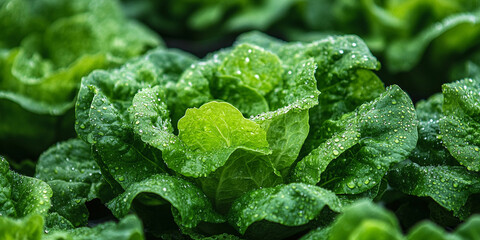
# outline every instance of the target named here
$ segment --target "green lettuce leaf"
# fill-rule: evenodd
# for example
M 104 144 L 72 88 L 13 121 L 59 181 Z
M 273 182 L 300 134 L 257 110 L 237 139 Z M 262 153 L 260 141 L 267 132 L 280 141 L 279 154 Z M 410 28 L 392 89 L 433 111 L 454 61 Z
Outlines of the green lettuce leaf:
M 197 161 L 197 164 L 203 168 L 208 166 L 207 162 L 215 164 L 205 175 L 211 171 L 223 165 L 228 158 L 235 150 L 240 149 L 251 151 L 255 151 L 266 154 L 270 153 L 265 131 L 256 123 L 243 117 L 240 111 L 228 103 L 210 102 L 197 109 L 193 108 L 187 110 L 184 117 L 178 121 L 179 137 L 185 144 L 188 148 L 192 149 L 193 154 L 197 153 L 206 152 L 202 159 L 203 164 Z M 185 167 L 183 167 L 181 173 L 188 176 L 188 172 L 185 171 Z M 168 164 L 171 166 L 175 164 Z M 198 177 L 201 173 L 196 175 Z
M 478 130 L 480 127 L 480 96 L 478 93 L 480 90 L 480 79 L 465 79 L 452 83 L 443 85 L 443 94 L 444 98 L 443 107 L 443 112 L 445 117 L 440 120 L 440 128 L 444 143 L 450 153 L 461 165 L 466 166 L 468 170 L 480 171 L 480 134 Z
M 244 195 L 235 201 L 228 215 L 229 222 L 242 234 L 246 233 L 248 228 L 257 223 L 264 221 L 285 226 L 301 226 L 307 224 L 321 215 L 326 207 L 333 211 L 337 212 L 341 211 L 341 206 L 340 202 L 334 193 L 316 186 L 313 186 L 301 183 L 294 183 L 286 185 L 280 185 L 270 188 L 266 188 L 252 191 Z M 296 233 L 293 228 L 289 234 Z M 267 237 L 272 238 L 272 236 Z
M 344 114 L 352 111 L 362 104 L 373 100 L 378 97 L 385 91 L 383 83 L 372 71 L 380 69 L 380 65 L 376 58 L 371 54 L 368 48 L 362 40 L 356 36 L 343 36 L 327 37 L 323 39 L 307 45 L 303 53 L 293 55 L 295 56 L 306 57 L 313 57 L 316 63 L 319 67 L 315 74 L 318 88 L 321 93 L 318 98 L 319 104 L 310 110 L 310 123 L 311 129 L 302 151 L 306 155 L 329 137 L 324 136 L 322 126 L 324 122 L 330 119 L 338 119 Z M 292 54 L 288 52 L 284 55 L 287 57 Z
M 56 212 L 67 219 L 76 226 L 86 225 L 89 213 L 84 203 L 90 201 L 96 198 L 108 198 L 110 190 L 109 186 L 102 177 L 99 167 L 93 158 L 90 145 L 79 139 L 72 139 L 67 141 L 59 143 L 49 149 L 41 155 L 38 161 L 36 169 L 36 178 L 43 180 L 52 188 L 53 192 L 51 212 Z
M 362 105 L 354 111 L 344 115 L 338 120 L 329 120 L 324 124 L 323 129 L 330 137 L 303 159 L 298 162 L 293 172 L 293 180 L 314 184 L 320 183 L 320 185 L 339 194 L 354 194 L 363 192 L 377 185 L 388 170 L 390 166 L 405 159 L 416 145 L 417 137 L 415 113 L 410 98 L 397 86 L 388 87 L 386 92 L 373 101 Z
M 1 184 L 0 193 L 0 215 L 6 217 L 19 218 L 35 214 L 45 216 L 50 208 L 52 193 L 52 189 L 44 182 L 38 179 L 20 175 L 10 170 L 8 162 L 0 155 L 0 186 Z
M 142 193 L 150 195 L 144 195 L 143 200 L 144 204 L 152 206 L 170 203 L 172 207 L 172 211 L 177 210 L 180 216 L 176 224 L 189 228 L 193 228 L 202 222 L 220 223 L 224 221 L 223 217 L 214 211 L 210 203 L 204 194 L 196 186 L 189 182 L 180 178 L 167 175 L 154 175 L 142 181 L 132 184 L 126 191 L 115 198 L 107 204 L 115 216 L 121 218 L 127 215 L 132 206 L 132 202 L 137 198 L 142 199 Z
M 72 222 L 67 219 L 56 212 L 51 212 L 44 218 L 45 222 L 45 233 L 48 233 L 53 230 L 53 231 L 58 230 L 67 230 L 74 229 L 75 227 L 72 223 Z
M 243 84 L 252 88 L 259 92 L 259 94 L 264 95 L 271 91 L 282 79 L 283 71 L 280 61 L 276 55 L 254 45 L 242 44 L 235 47 L 223 60 L 222 64 L 219 69 L 219 74 L 239 78 Z
M 427 196 L 431 198 L 443 207 L 450 211 L 453 211 L 455 215 L 459 214 L 471 194 L 480 193 L 480 174 L 468 171 L 464 167 L 458 166 L 420 166 L 415 163 L 404 162 L 392 168 L 388 175 L 389 183 L 395 188 L 407 194 L 418 196 Z
M 443 94 L 435 94 L 428 99 L 417 102 L 416 109 L 417 118 L 419 121 L 417 129 L 418 129 L 418 141 L 416 146 L 408 158 L 414 162 L 423 166 L 450 165 L 457 165 L 457 161 L 453 158 L 445 146 L 444 146 L 440 129 L 440 119 L 444 116 L 442 111 L 443 99 Z

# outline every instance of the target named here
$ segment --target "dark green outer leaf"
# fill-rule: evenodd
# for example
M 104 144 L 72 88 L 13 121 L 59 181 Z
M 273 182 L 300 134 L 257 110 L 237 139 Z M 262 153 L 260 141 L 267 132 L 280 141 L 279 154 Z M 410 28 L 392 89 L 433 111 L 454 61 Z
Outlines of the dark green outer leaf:
M 458 214 L 467 201 L 468 197 L 472 194 L 480 192 L 480 175 L 476 173 L 468 171 L 463 167 L 459 166 L 419 166 L 418 164 L 405 162 L 400 164 L 391 170 L 388 174 L 389 183 L 394 187 L 405 193 L 417 196 L 426 196 L 430 197 L 439 204 L 450 211 L 454 211 L 454 214 Z
M 110 187 L 103 178 L 99 167 L 91 154 L 91 146 L 79 139 L 72 139 L 64 142 L 58 143 L 50 148 L 40 156 L 36 169 L 36 177 L 47 182 L 53 190 L 52 205 L 51 212 L 56 212 L 67 219 L 76 226 L 86 225 L 89 213 L 84 202 L 99 198 L 108 197 L 111 193 Z
M 323 208 L 327 206 L 333 211 L 338 212 L 342 209 L 340 202 L 334 193 L 316 186 L 313 186 L 301 183 L 294 183 L 286 185 L 279 185 L 275 187 L 256 190 L 248 193 L 235 201 L 228 215 L 229 222 L 243 235 L 249 226 L 256 222 L 264 220 L 288 226 L 298 226 L 306 224 L 318 216 Z
M 246 44 L 242 44 L 235 47 L 223 60 L 222 64 L 219 68 L 219 74 L 223 75 L 236 77 L 240 79 L 242 83 L 254 89 L 259 92 L 259 94 L 264 95 L 271 91 L 282 80 L 283 70 L 280 59 L 274 54 L 254 45 Z
M 327 121 L 324 128 L 331 137 L 298 163 L 293 172 L 293 180 L 314 184 L 320 183 L 328 189 L 332 189 L 336 194 L 354 194 L 363 192 L 377 185 L 388 170 L 391 165 L 405 159 L 416 144 L 417 139 L 416 122 L 414 109 L 410 99 L 398 86 L 391 86 L 378 98 L 371 102 L 362 105 L 353 112 L 346 114 L 336 121 Z
M 60 215 L 56 212 L 50 212 L 45 218 L 45 230 L 47 233 L 51 230 L 65 230 L 74 229 L 75 227 L 71 222 L 64 217 Z
M 443 110 L 445 117 L 440 120 L 440 129 L 442 133 L 443 140 L 451 155 L 461 164 L 467 167 L 467 170 L 480 171 L 480 94 L 480 79 L 465 79 L 453 83 L 442 85 L 444 97 Z
M 92 184 L 92 194 L 95 194 L 96 186 L 101 180 L 101 173 L 99 168 L 91 156 L 91 149 L 90 145 L 79 139 L 73 139 L 58 143 L 43 153 L 39 158 L 36 169 L 36 177 L 44 181 L 62 180 L 68 182 L 79 182 L 87 184 Z
M 178 224 L 188 228 L 194 228 L 201 222 L 206 222 L 219 223 L 224 221 L 222 216 L 213 211 L 211 204 L 207 198 L 196 186 L 189 182 L 180 178 L 166 175 L 158 175 L 153 175 L 142 181 L 134 183 L 123 193 L 108 203 L 107 205 L 112 211 L 114 215 L 120 218 L 126 215 L 131 208 L 133 200 L 141 193 L 152 193 L 156 195 L 161 199 L 157 204 L 164 204 L 166 200 L 178 211 L 181 217 Z
M 303 51 L 294 50 L 294 53 L 287 52 L 286 58 L 293 54 L 297 58 L 313 57 L 318 68 L 315 74 L 318 88 L 322 94 L 318 97 L 319 104 L 310 110 L 310 122 L 311 130 L 302 151 L 304 155 L 307 154 L 326 140 L 323 134 L 322 126 L 325 121 L 330 119 L 335 120 L 339 118 L 344 114 L 352 111 L 362 104 L 373 100 L 385 91 L 383 83 L 380 80 L 372 71 L 381 68 L 379 63 L 362 40 L 356 36 L 344 36 L 326 37 L 319 41 L 314 42 L 305 46 Z M 296 44 L 291 46 L 297 48 Z
M 419 135 L 416 147 L 409 156 L 409 159 L 416 163 L 424 166 L 433 165 L 458 165 L 457 161 L 453 158 L 443 143 L 439 125 L 440 119 L 444 116 L 442 112 L 443 98 L 443 94 L 436 94 L 426 100 L 419 101 L 416 105 L 416 111 L 419 122 L 417 129 Z
M 23 217 L 32 214 L 46 215 L 50 207 L 50 199 L 52 196 L 52 190 L 46 183 L 38 179 L 20 175 L 10 170 L 8 162 L 0 155 L 0 214 L 3 216 L 17 218 Z

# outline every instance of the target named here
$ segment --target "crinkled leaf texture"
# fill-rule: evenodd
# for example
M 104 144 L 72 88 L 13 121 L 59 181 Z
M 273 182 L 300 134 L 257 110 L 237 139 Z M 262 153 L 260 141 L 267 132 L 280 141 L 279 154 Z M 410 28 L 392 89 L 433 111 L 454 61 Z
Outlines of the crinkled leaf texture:
M 6 217 L 19 218 L 34 214 L 45 216 L 50 208 L 52 193 L 52 189 L 44 182 L 38 179 L 20 175 L 10 170 L 8 162 L 0 155 L 0 215 Z
M 464 79 L 453 83 L 444 84 L 442 88 L 444 97 L 443 110 L 445 117 L 440 120 L 440 128 L 444 143 L 450 153 L 461 165 L 466 166 L 468 170 L 476 171 L 480 171 L 480 94 L 480 79 Z
M 70 140 L 58 143 L 50 148 L 41 155 L 37 163 L 36 170 L 36 177 L 46 182 L 53 189 L 52 205 L 51 212 L 56 212 L 67 219 L 76 226 L 86 225 L 89 213 L 85 205 L 85 201 L 90 201 L 96 198 L 108 197 L 111 189 L 102 177 L 99 167 L 93 158 L 90 145 L 79 139 L 72 139 Z
M 193 56 L 177 50 L 166 50 L 156 49 L 137 59 L 131 61 L 119 69 L 108 71 L 96 71 L 83 79 L 76 104 L 76 123 L 75 128 L 80 138 L 93 145 L 94 157 L 101 169 L 104 177 L 115 189 L 126 188 L 131 184 L 142 180 L 154 174 L 166 171 L 160 150 L 145 144 L 138 135 L 140 131 L 134 131 L 134 125 L 138 124 L 131 119 L 129 112 L 135 94 L 144 88 L 157 85 L 163 87 L 169 95 L 174 95 L 175 91 L 171 91 L 169 86 L 174 85 L 181 73 L 195 60 Z M 136 171 L 131 171 L 131 166 L 135 166 Z
M 278 53 L 287 61 L 295 61 L 298 59 L 313 57 L 315 63 L 319 66 L 315 74 L 318 88 L 321 93 L 318 98 L 318 105 L 309 110 L 310 117 L 309 122 L 311 128 L 308 136 L 302 148 L 302 155 L 306 155 L 329 137 L 324 135 L 323 123 L 330 119 L 338 119 L 344 114 L 352 111 L 359 106 L 378 97 L 381 93 L 385 91 L 383 84 L 373 71 L 378 70 L 380 65 L 376 58 L 372 55 L 365 43 L 357 36 L 345 35 L 347 36 L 329 36 L 317 41 L 305 45 L 297 44 L 290 44 Z
M 410 160 L 422 166 L 453 165 L 458 165 L 457 161 L 452 156 L 444 145 L 440 129 L 440 119 L 444 116 L 442 111 L 443 101 L 443 94 L 435 94 L 428 99 L 417 102 L 416 109 L 417 118 L 419 121 L 417 129 L 419 135 L 417 144 L 415 148 L 412 152 L 409 157 Z
M 417 141 L 416 119 L 414 109 L 410 98 L 397 86 L 390 86 L 387 91 L 374 100 L 362 105 L 354 111 L 343 115 L 340 119 L 326 121 L 323 127 L 330 137 L 303 159 L 298 162 L 293 172 L 293 180 L 314 184 L 320 183 L 320 185 L 339 194 L 354 194 L 364 192 L 380 183 L 382 178 L 388 170 L 390 166 L 405 159 L 414 147 Z
M 245 234 L 248 228 L 254 224 L 263 221 L 285 226 L 301 226 L 307 224 L 316 218 L 321 218 L 322 212 L 326 207 L 336 212 L 340 212 L 342 207 L 340 202 L 334 193 L 316 186 L 309 185 L 301 183 L 293 183 L 286 185 L 282 184 L 271 188 L 265 188 L 249 192 L 238 199 L 234 202 L 228 214 L 229 221 L 241 234 Z
M 192 228 L 196 227 L 199 223 L 204 222 L 219 223 L 225 221 L 222 216 L 214 211 L 210 202 L 200 189 L 193 184 L 187 181 L 177 177 L 164 174 L 160 175 L 156 174 L 142 181 L 132 184 L 126 191 L 110 201 L 107 205 L 112 211 L 114 215 L 120 218 L 127 215 L 132 206 L 133 200 L 143 193 L 147 193 L 154 194 L 158 200 L 145 204 L 150 205 L 160 205 L 168 203 L 178 212 L 180 216 L 177 223 L 183 227 Z
M 439 204 L 456 215 L 461 211 L 471 194 L 480 193 L 480 174 L 469 171 L 463 167 L 459 166 L 419 166 L 418 164 L 409 162 L 403 162 L 396 166 L 389 172 L 388 177 L 389 183 L 395 188 L 405 193 L 417 196 L 426 196 L 430 197 Z

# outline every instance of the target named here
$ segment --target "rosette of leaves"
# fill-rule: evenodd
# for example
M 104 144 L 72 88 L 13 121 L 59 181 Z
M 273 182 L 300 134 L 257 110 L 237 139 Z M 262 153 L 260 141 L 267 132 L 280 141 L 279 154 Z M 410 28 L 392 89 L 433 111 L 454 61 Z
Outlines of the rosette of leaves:
M 319 145 L 305 147 L 307 136 L 309 145 L 332 137 L 322 135 L 322 131 L 318 130 L 309 135 L 310 126 L 336 120 L 349 127 L 356 110 L 365 113 L 364 120 L 373 118 L 371 125 L 363 124 L 367 132 L 373 131 L 375 124 L 383 125 L 382 117 L 395 119 L 395 123 L 385 129 L 399 130 L 398 136 L 392 133 L 393 138 L 384 135 L 378 144 L 386 148 L 396 140 L 400 150 L 389 155 L 378 150 L 386 160 L 396 161 L 408 151 L 416 135 L 410 135 L 410 128 L 414 126 L 409 99 L 397 86 L 385 91 L 383 85 L 373 72 L 380 67 L 364 43 L 356 36 L 330 36 L 308 44 L 283 42 L 257 33 L 251 33 L 240 37 L 233 47 L 216 52 L 199 61 L 179 51 L 154 51 L 115 70 L 95 72 L 83 79 L 76 107 L 76 129 L 79 137 L 92 145 L 93 155 L 105 178 L 119 195 L 106 204 L 117 217 L 123 217 L 132 207 L 153 228 L 158 220 L 152 217 L 159 212 L 169 213 L 184 233 L 214 234 L 204 226 L 225 222 L 225 213 L 229 212 L 228 223 L 245 234 L 250 225 L 256 227 L 265 225 L 264 219 L 255 217 L 255 213 L 246 225 L 236 225 L 236 219 L 246 206 L 245 202 L 266 198 L 297 210 L 311 201 L 324 202 L 316 208 L 303 212 L 305 219 L 300 222 L 286 220 L 281 215 L 287 215 L 290 211 L 279 213 L 276 224 L 289 226 L 285 236 L 318 225 L 318 219 L 331 220 L 332 213 L 340 211 L 340 204 L 334 193 L 313 185 L 317 183 L 281 186 L 290 182 L 290 173 L 302 149 L 317 149 Z M 382 175 L 371 180 L 360 192 L 377 191 Z M 248 192 L 257 189 L 266 189 L 246 198 Z M 321 209 L 330 209 L 330 217 L 320 218 L 326 212 Z M 307 192 L 313 196 L 307 201 L 303 197 Z M 281 197 L 291 194 L 287 204 Z M 375 133 L 358 138 L 370 139 Z M 380 172 L 388 169 L 389 164 L 385 164 Z M 236 201 L 235 210 L 230 206 Z
M 128 59 L 139 55 L 151 48 L 162 45 L 160 38 L 143 26 L 124 17 L 117 2 L 110 0 L 73 2 L 60 0 L 49 1 L 8 0 L 0 2 L 0 25 L 3 30 L 0 34 L 0 65 L 2 70 L 0 74 L 0 109 L 2 116 L 0 123 L 0 148 L 2 152 L 19 158 L 24 157 L 36 158 L 39 154 L 55 141 L 73 135 L 72 127 L 74 99 L 77 93 L 81 78 L 95 69 L 116 66 L 123 63 Z

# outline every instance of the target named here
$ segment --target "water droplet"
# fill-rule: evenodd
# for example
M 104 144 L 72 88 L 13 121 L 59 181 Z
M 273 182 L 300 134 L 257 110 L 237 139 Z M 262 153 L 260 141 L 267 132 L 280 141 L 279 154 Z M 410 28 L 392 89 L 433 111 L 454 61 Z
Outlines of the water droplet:
M 337 150 L 333 150 L 333 154 L 335 155 L 339 155 L 339 152 Z

